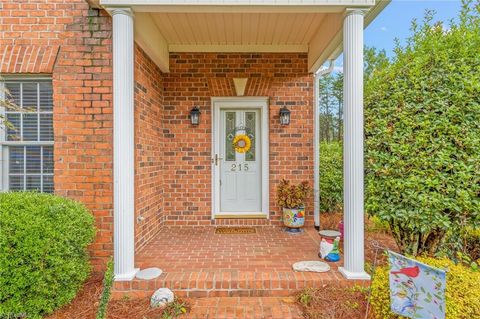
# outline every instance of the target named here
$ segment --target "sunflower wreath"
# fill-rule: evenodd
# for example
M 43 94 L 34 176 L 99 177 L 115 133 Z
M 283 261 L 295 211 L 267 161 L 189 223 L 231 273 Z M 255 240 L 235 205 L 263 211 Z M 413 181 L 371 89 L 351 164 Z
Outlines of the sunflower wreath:
M 249 151 L 251 147 L 251 142 L 250 138 L 246 135 L 245 134 L 236 135 L 232 143 L 234 148 L 235 148 L 235 151 L 239 153 L 245 153 Z

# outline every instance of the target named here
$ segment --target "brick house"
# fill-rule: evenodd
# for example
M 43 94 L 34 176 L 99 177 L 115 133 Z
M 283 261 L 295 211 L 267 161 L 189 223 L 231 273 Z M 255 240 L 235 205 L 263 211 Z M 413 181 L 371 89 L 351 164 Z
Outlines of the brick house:
M 282 178 L 318 185 L 318 157 L 317 114 L 315 103 L 316 73 L 325 62 L 335 58 L 344 50 L 345 98 L 345 263 L 343 274 L 349 278 L 366 278 L 363 266 L 363 147 L 362 92 L 363 30 L 388 3 L 372 0 L 219 1 L 131 0 L 8 0 L 0 2 L 0 54 L 2 83 L 17 105 L 35 110 L 26 112 L 1 111 L 18 129 L 4 129 L 0 134 L 0 190 L 40 190 L 80 200 L 90 208 L 96 219 L 97 237 L 91 248 L 93 263 L 100 269 L 109 255 L 114 255 L 117 280 L 131 280 L 136 273 L 135 254 L 166 226 L 189 227 L 217 225 L 281 226 L 281 211 L 275 202 L 275 187 Z M 246 153 L 237 153 L 231 144 L 238 132 L 245 132 L 253 143 Z M 307 225 L 318 225 L 318 204 L 311 195 L 307 204 Z M 291 112 L 289 125 L 280 124 L 279 112 L 283 109 Z M 191 113 L 200 110 L 199 124 L 192 124 Z

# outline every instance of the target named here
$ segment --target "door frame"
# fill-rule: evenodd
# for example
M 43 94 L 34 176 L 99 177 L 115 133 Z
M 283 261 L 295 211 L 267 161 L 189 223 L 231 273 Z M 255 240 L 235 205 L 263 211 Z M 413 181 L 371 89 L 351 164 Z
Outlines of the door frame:
M 269 108 L 268 97 L 211 97 L 212 109 L 212 152 L 211 156 L 212 188 L 212 206 L 211 219 L 220 218 L 269 218 L 269 124 Z M 220 212 L 220 166 L 215 164 L 215 154 L 219 154 L 220 150 L 220 134 L 219 130 L 220 126 L 220 109 L 257 109 L 260 111 L 261 139 L 261 179 L 262 183 L 261 192 L 261 203 L 262 211 L 253 213 L 244 212 L 240 215 L 226 212 Z

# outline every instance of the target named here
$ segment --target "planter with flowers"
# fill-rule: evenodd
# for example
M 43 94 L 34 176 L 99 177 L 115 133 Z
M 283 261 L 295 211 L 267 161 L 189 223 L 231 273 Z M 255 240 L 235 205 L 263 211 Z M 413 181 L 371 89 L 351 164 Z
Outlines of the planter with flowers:
M 298 232 L 304 226 L 305 220 L 305 205 L 306 199 L 311 190 L 308 182 L 304 181 L 299 184 L 290 184 L 290 181 L 283 179 L 280 183 L 277 189 L 277 203 L 283 210 L 283 222 L 290 232 Z

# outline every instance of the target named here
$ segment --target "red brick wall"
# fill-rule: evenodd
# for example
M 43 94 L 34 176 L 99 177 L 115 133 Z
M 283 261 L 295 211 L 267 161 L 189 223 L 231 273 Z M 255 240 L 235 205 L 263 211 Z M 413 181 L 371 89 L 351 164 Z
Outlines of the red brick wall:
M 103 265 L 107 257 L 113 254 L 112 234 L 113 230 L 112 201 L 112 104 L 111 29 L 110 18 L 106 12 L 90 9 L 84 0 L 55 1 L 39 0 L 27 1 L 3 1 L 0 6 L 0 60 L 8 73 L 20 74 L 27 73 L 51 73 L 54 90 L 54 103 L 55 169 L 54 176 L 55 190 L 57 194 L 79 200 L 86 204 L 95 216 L 97 231 L 95 243 L 91 246 L 92 260 L 97 269 Z
M 166 74 L 164 80 L 165 92 L 164 92 L 165 169 L 169 174 L 165 176 L 164 201 L 167 225 L 207 225 L 211 224 L 211 97 L 216 96 L 234 96 L 232 77 L 249 77 L 245 95 L 270 97 L 270 199 L 271 221 L 259 220 L 217 220 L 216 224 L 254 224 L 258 225 L 273 224 L 280 224 L 280 209 L 276 206 L 275 199 L 276 186 L 281 178 L 285 177 L 296 181 L 308 180 L 313 186 L 313 79 L 307 70 L 307 55 L 292 53 L 281 54 L 191 53 L 176 53 L 170 55 L 170 73 Z M 280 126 L 278 116 L 279 109 L 286 104 L 292 112 L 292 120 L 290 126 Z M 189 125 L 189 110 L 195 105 L 200 106 L 202 112 L 200 125 L 196 127 Z M 312 221 L 313 195 L 307 205 L 308 221 Z
M 171 54 L 171 72 L 163 75 L 141 49 L 135 47 L 135 71 L 136 215 L 145 219 L 136 225 L 136 247 L 140 248 L 164 225 L 209 225 L 211 210 L 211 177 L 210 166 L 211 148 L 210 97 L 215 96 L 228 96 L 234 94 L 231 78 L 236 77 L 249 77 L 246 95 L 270 96 L 270 206 L 273 224 L 280 224 L 279 210 L 275 203 L 276 185 L 281 177 L 313 181 L 313 117 L 312 113 L 313 81 L 307 70 L 307 56 L 303 54 Z M 28 73 L 51 73 L 54 87 L 55 183 L 56 194 L 83 201 L 94 214 L 97 228 L 96 241 L 91 247 L 93 263 L 98 270 L 113 252 L 112 90 L 111 20 L 106 12 L 90 9 L 84 0 L 54 1 L 0 1 L 0 57 L 2 72 L 19 74 Z M 278 109 L 285 104 L 292 110 L 292 123 L 287 127 L 278 125 Z M 193 105 L 200 105 L 202 112 L 200 127 L 192 127 L 189 123 L 188 114 Z M 249 220 L 244 223 L 271 224 L 267 221 Z M 239 221 L 217 221 L 217 223 L 239 223 Z M 312 197 L 307 210 L 311 216 Z
M 164 216 L 163 211 L 163 162 L 164 158 L 163 123 L 163 83 L 161 71 L 157 67 L 141 48 L 135 45 L 135 147 L 136 151 L 135 158 L 135 197 L 136 217 L 142 217 L 142 221 L 136 221 L 136 228 L 135 237 L 136 249 L 139 249 L 157 233 L 162 224 Z

